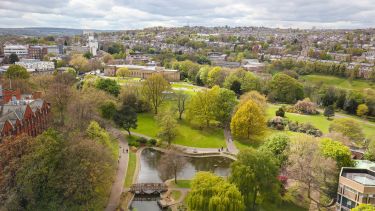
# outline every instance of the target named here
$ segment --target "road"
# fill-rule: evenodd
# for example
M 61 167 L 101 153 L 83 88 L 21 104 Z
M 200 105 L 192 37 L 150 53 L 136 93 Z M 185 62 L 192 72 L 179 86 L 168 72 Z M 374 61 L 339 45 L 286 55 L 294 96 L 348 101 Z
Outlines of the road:
M 126 151 L 127 148 L 128 150 L 128 143 L 123 133 L 118 129 L 112 127 L 108 129 L 108 130 L 111 134 L 119 140 L 119 150 L 118 167 L 114 182 L 112 186 L 110 197 L 106 208 L 105 211 L 115 211 L 118 206 L 120 202 L 121 195 L 123 191 L 125 178 L 127 170 L 128 165 L 129 155 Z

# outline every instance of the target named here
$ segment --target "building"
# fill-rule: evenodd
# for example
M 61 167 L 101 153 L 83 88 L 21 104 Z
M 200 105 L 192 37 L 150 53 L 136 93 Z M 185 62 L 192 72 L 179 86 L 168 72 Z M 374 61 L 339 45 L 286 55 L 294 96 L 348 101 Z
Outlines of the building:
M 128 76 L 128 77 L 132 77 L 137 78 L 146 79 L 155 74 L 162 74 L 165 78 L 166 80 L 171 81 L 180 81 L 180 72 L 177 70 L 165 69 L 164 67 L 152 66 L 129 65 L 108 65 L 104 70 L 104 74 L 107 76 L 115 76 L 116 74 L 117 69 L 124 67 L 128 68 L 129 72 L 130 72 Z
M 49 104 L 40 98 L 40 93 L 36 93 L 32 95 L 19 95 L 19 89 L 16 93 L 19 96 L 13 95 L 9 101 L 3 101 L 3 105 L 0 105 L 0 141 L 3 137 L 10 136 L 15 136 L 19 135 L 23 133 L 31 136 L 35 136 L 43 132 L 47 128 L 48 124 L 50 109 L 50 104 Z M 0 88 L 0 93 L 4 93 L 5 91 Z M 6 90 L 10 93 L 14 90 Z
M 58 55 L 60 54 L 60 50 L 58 46 L 54 45 L 52 46 L 29 46 L 28 51 L 28 58 L 33 59 L 37 59 L 41 60 L 48 54 Z
M 28 46 L 24 45 L 17 45 L 9 44 L 5 44 L 3 48 L 4 50 L 4 56 L 10 56 L 11 54 L 15 54 L 20 58 L 26 58 L 28 55 Z
M 362 165 L 362 168 L 350 168 L 346 167 L 342 168 L 340 173 L 339 180 L 339 185 L 338 189 L 336 206 L 336 210 L 341 211 L 348 211 L 353 208 L 361 204 L 371 204 L 375 205 L 375 170 L 374 166 L 369 166 L 368 168 Z
M 22 59 L 21 61 L 14 63 L 16 64 L 24 67 L 30 72 L 36 72 L 51 71 L 55 69 L 55 67 L 54 62 L 45 61 L 41 61 L 36 59 Z
M 246 70 L 254 72 L 263 72 L 265 68 L 265 64 L 264 63 L 260 63 L 257 59 L 244 59 L 242 62 L 242 67 Z
M 99 48 L 98 41 L 93 37 L 95 36 L 90 35 L 88 38 L 88 45 L 90 53 L 94 56 L 98 55 L 97 54 L 98 48 Z

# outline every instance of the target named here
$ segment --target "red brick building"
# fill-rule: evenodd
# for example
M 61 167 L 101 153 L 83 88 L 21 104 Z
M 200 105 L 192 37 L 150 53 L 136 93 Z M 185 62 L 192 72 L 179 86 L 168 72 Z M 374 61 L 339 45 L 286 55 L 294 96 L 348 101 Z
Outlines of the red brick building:
M 7 136 L 15 135 L 19 135 L 23 133 L 27 134 L 31 136 L 35 136 L 43 132 L 47 128 L 48 124 L 50 109 L 50 105 L 42 99 L 16 100 L 15 99 L 5 104 L 0 107 L 0 138 Z

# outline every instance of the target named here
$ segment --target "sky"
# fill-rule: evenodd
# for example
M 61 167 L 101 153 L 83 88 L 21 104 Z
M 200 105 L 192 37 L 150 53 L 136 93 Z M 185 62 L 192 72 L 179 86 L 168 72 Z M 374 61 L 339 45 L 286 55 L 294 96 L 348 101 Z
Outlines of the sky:
M 375 27 L 375 0 L 0 0 L 0 28 L 35 27 L 48 27 L 115 30 L 138 29 L 155 26 L 164 26 L 168 27 L 189 25 L 194 26 L 262 26 L 266 27 L 295 28 L 364 28 Z

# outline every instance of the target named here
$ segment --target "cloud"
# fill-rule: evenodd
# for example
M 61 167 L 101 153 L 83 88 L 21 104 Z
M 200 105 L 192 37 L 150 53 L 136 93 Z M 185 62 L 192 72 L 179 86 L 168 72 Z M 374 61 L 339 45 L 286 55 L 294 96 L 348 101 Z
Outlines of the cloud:
M 80 28 L 111 29 L 119 30 L 140 28 L 154 26 L 182 26 L 186 24 L 204 26 L 218 26 L 223 25 L 238 26 L 296 27 L 301 28 L 310 28 L 314 26 L 321 28 L 366 28 L 375 26 L 375 5 L 372 0 L 343 1 L 338 0 L 228 0 L 108 0 L 24 0 L 0 0 L 0 27 L 57 27 Z

